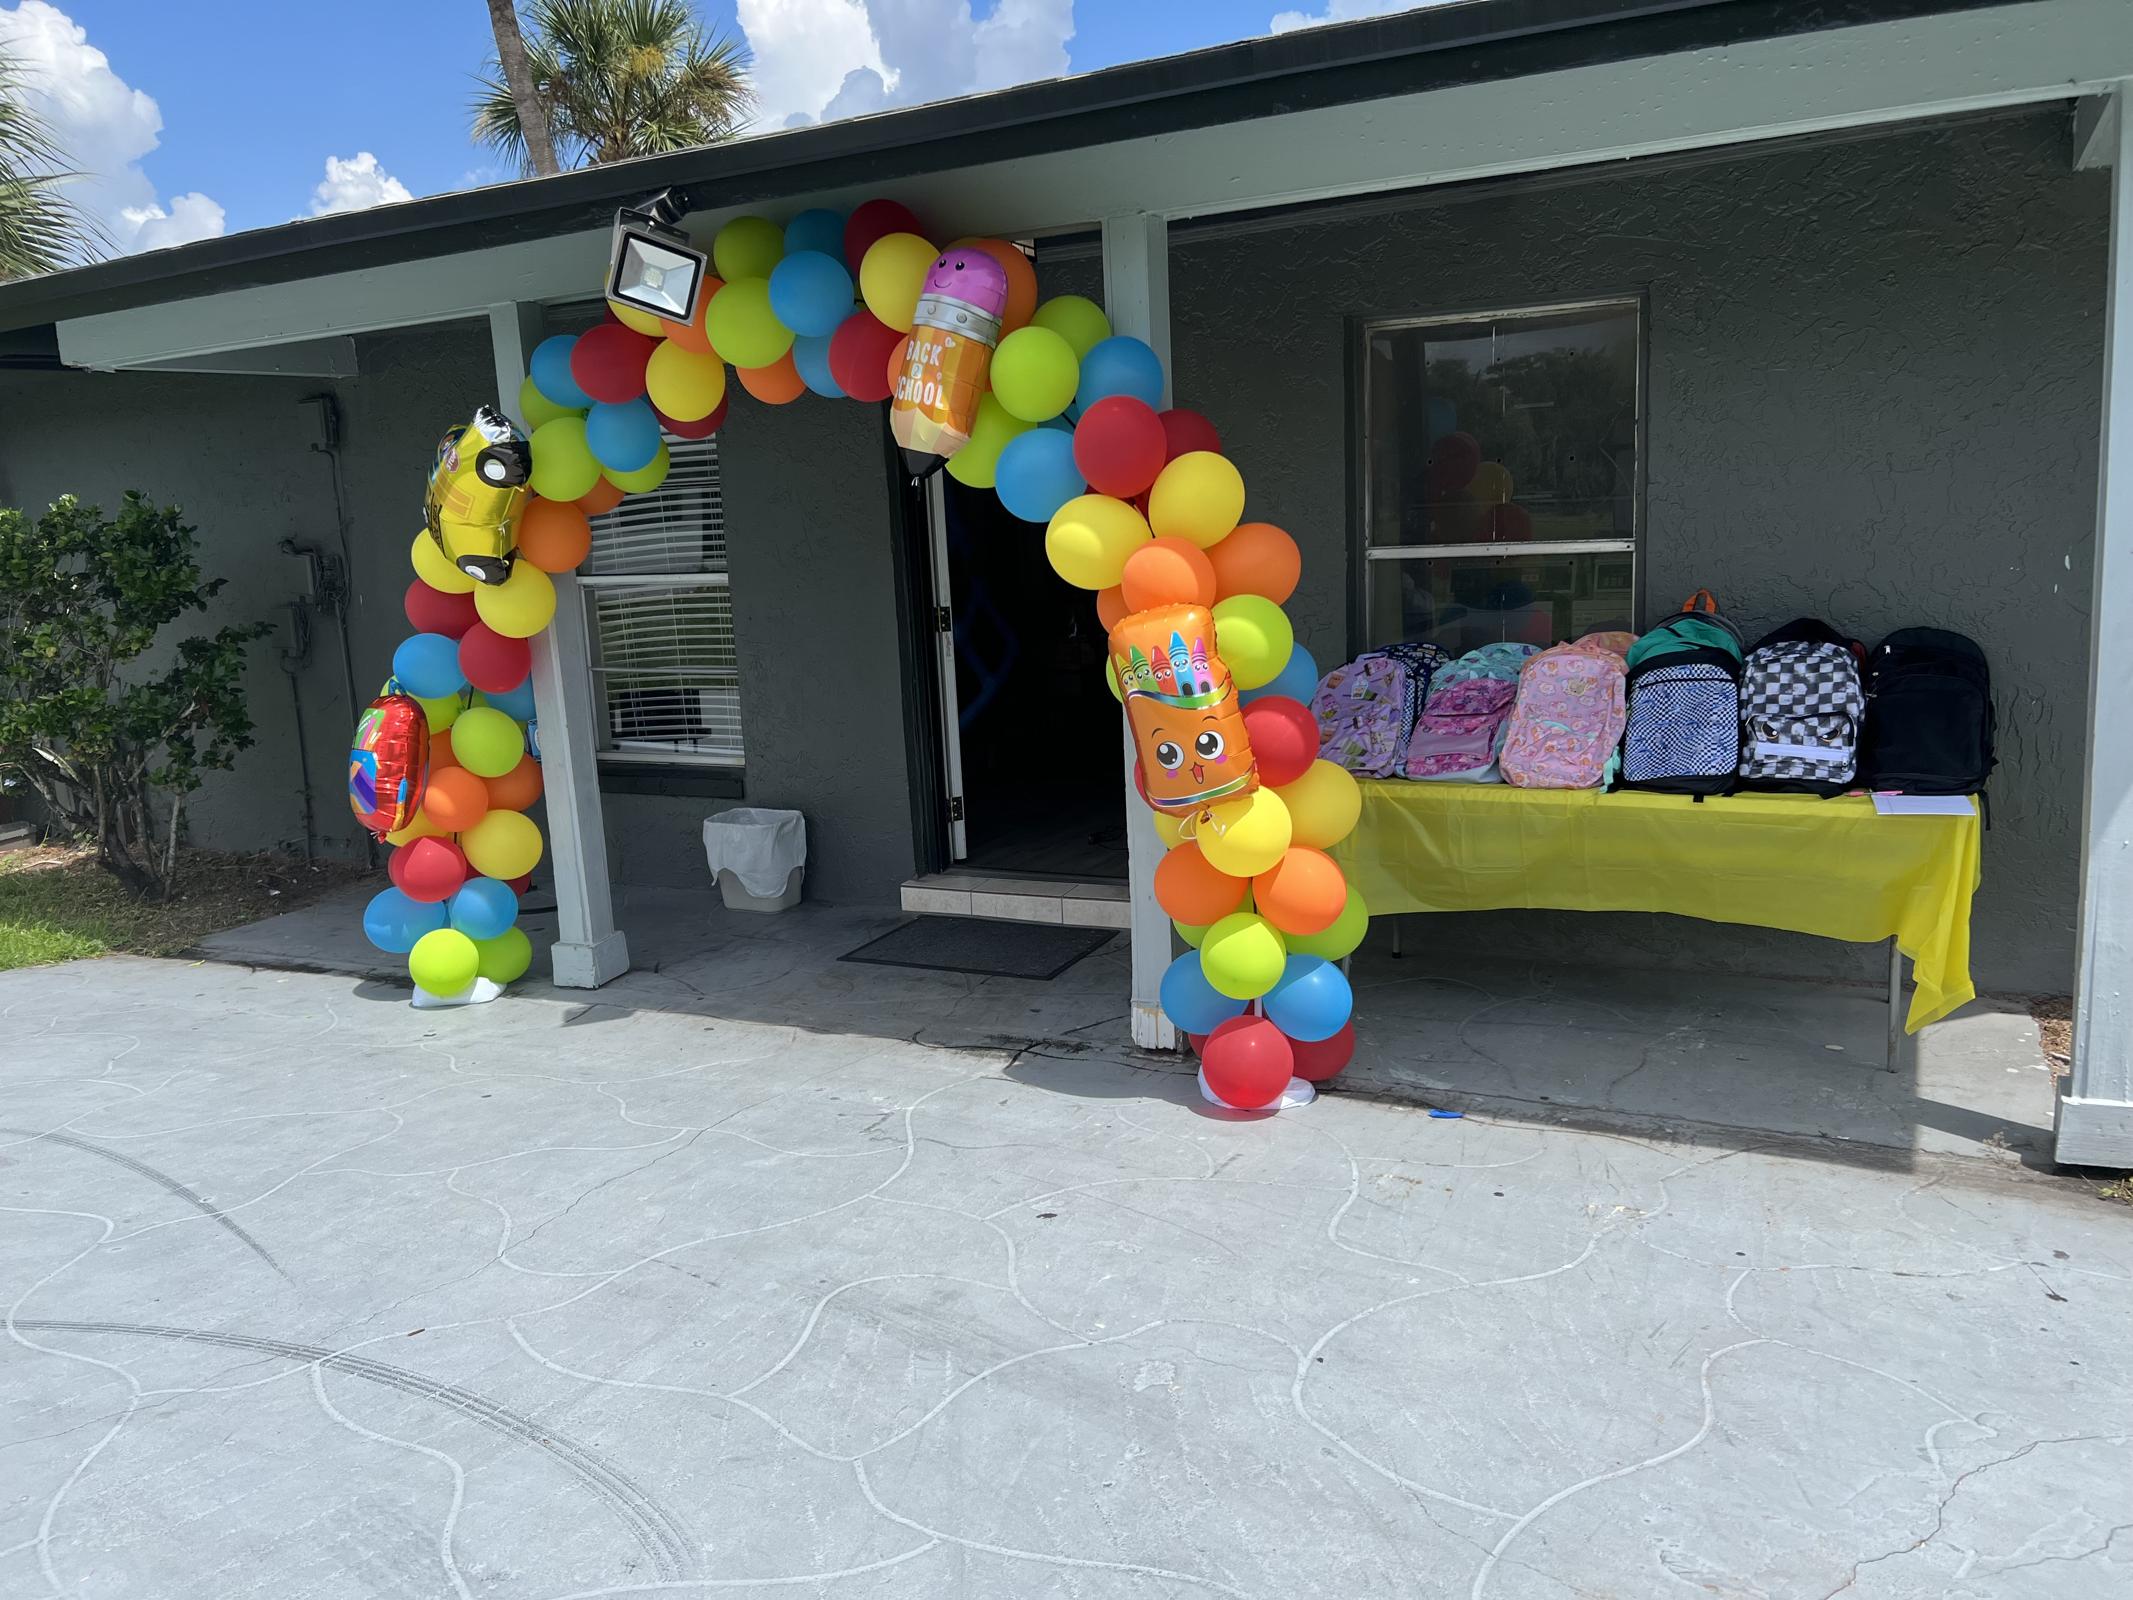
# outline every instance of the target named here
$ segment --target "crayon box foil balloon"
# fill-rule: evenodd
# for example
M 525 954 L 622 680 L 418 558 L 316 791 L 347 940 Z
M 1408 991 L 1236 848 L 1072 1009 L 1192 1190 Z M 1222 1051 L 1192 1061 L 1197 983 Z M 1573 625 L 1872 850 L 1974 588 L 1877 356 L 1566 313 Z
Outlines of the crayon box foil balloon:
M 1009 292 L 1007 273 L 993 257 L 977 249 L 951 249 L 936 259 L 924 282 L 893 395 L 891 425 L 910 471 L 927 473 L 968 442 L 987 381 L 992 352 L 999 340 Z
M 531 452 L 528 440 L 494 409 L 481 406 L 469 424 L 446 435 L 441 442 L 425 496 L 425 527 L 454 567 L 482 584 L 499 585 L 508 580 L 516 554 L 518 524 L 530 495 Z
M 1254 792 L 1260 783 L 1234 684 L 1226 667 L 1210 648 L 1216 632 L 1210 611 L 1197 605 L 1172 605 L 1131 613 L 1111 628 L 1109 646 L 1131 726 L 1146 797 L 1158 811 L 1182 812 Z
M 359 822 L 378 838 L 406 827 L 415 818 L 426 789 L 429 754 L 427 715 L 415 699 L 391 686 L 371 703 L 359 720 L 350 749 L 349 776 L 350 803 Z

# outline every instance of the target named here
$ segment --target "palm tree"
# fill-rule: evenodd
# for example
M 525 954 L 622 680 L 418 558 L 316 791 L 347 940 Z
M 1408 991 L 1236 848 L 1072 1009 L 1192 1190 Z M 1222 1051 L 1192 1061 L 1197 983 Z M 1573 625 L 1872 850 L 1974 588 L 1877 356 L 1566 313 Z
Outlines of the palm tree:
M 532 0 L 525 50 L 531 82 L 543 103 L 558 155 L 567 166 L 598 164 L 704 144 L 730 137 L 744 121 L 752 105 L 745 49 L 730 39 L 707 35 L 685 0 Z M 492 60 L 472 108 L 475 139 L 528 162 L 528 150 L 517 103 L 499 63 Z
M 98 256 L 104 241 L 100 232 L 62 192 L 62 185 L 75 175 L 57 169 L 58 150 L 38 113 L 30 107 L 21 91 L 20 69 L 10 57 L 0 51 L 0 282 L 42 274 Z
M 504 81 L 508 84 L 527 161 L 537 175 L 554 175 L 558 170 L 545 105 L 535 91 L 513 0 L 487 0 L 497 47 L 497 59 Z

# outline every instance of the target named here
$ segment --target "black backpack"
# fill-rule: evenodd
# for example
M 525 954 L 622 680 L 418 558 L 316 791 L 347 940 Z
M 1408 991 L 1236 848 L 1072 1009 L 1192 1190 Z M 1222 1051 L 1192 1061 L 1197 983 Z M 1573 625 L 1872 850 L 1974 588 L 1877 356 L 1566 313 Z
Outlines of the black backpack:
M 1994 743 L 1996 724 L 1986 659 L 1973 640 L 1950 631 L 1921 627 L 1896 630 L 1869 654 L 1866 676 L 1867 710 L 1860 762 L 1861 780 L 1867 788 L 1922 794 L 1964 794 L 1981 792 L 1996 761 Z

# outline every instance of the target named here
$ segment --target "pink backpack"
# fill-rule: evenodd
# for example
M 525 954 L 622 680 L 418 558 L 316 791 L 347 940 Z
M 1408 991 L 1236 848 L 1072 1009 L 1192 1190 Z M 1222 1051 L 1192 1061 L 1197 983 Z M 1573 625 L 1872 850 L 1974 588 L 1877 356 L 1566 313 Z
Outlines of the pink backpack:
M 1463 779 L 1469 781 L 1495 781 L 1494 765 L 1516 691 L 1516 680 L 1468 676 L 1433 688 L 1411 740 L 1405 770 L 1407 777 L 1422 780 Z
M 1520 787 L 1575 789 L 1597 787 L 1603 780 L 1622 735 L 1626 718 L 1624 660 L 1610 650 L 1570 643 L 1535 655 L 1523 669 L 1500 759 L 1501 770 L 1507 782 Z
M 1322 757 L 1359 776 L 1386 776 L 1396 771 L 1408 725 L 1413 689 L 1411 672 L 1405 663 L 1383 653 L 1372 653 L 1335 669 L 1322 680 L 1310 705 L 1319 726 Z

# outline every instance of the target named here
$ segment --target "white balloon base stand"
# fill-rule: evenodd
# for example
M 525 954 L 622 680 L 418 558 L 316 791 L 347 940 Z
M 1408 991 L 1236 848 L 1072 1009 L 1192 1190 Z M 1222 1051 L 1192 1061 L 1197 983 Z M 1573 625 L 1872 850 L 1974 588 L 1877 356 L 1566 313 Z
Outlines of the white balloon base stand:
M 1310 1104 L 1317 1098 L 1317 1092 L 1311 1082 L 1300 1077 L 1292 1077 L 1284 1090 L 1278 1097 L 1264 1105 L 1256 1107 L 1238 1107 L 1223 1099 L 1209 1087 L 1203 1068 L 1196 1073 L 1200 1094 L 1208 1103 L 1226 1110 L 1248 1112 L 1277 1112 L 1281 1110 Z
M 495 1000 L 506 992 L 506 986 L 483 977 L 477 977 L 468 987 L 452 995 L 438 995 L 419 987 L 415 988 L 411 1004 L 416 1009 L 443 1009 L 485 1004 Z

